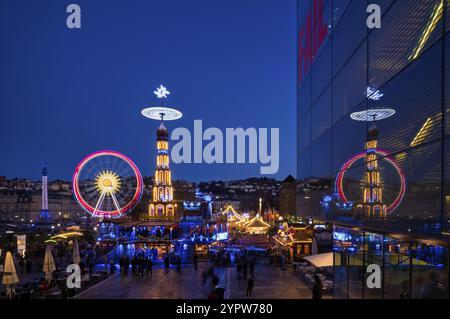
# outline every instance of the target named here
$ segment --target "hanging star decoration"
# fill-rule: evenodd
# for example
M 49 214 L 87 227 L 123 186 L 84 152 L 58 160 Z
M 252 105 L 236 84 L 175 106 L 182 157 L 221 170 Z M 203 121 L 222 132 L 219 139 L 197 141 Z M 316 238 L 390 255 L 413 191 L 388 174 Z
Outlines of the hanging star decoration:
M 367 87 L 367 91 L 366 92 L 367 98 L 368 98 L 372 100 L 377 101 L 381 99 L 384 95 L 380 90 L 377 90 L 371 87 Z
M 168 96 L 170 93 L 167 89 L 167 88 L 162 85 L 159 86 L 154 93 L 157 97 L 157 98 L 161 99 L 163 98 L 167 98 L 167 94 Z

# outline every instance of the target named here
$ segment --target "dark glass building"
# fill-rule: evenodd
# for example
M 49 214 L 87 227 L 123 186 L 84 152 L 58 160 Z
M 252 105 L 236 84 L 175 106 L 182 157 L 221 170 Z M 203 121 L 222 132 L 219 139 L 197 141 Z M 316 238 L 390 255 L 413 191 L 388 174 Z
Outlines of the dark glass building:
M 333 222 L 334 280 L 334 298 L 449 298 L 450 192 L 450 113 L 450 0 L 298 0 L 298 7 L 298 191 L 298 212 L 303 216 Z M 367 25 L 367 9 L 370 4 L 377 4 L 381 9 L 381 28 L 370 29 Z M 369 288 L 367 267 L 373 264 L 378 265 L 381 273 L 381 287 Z

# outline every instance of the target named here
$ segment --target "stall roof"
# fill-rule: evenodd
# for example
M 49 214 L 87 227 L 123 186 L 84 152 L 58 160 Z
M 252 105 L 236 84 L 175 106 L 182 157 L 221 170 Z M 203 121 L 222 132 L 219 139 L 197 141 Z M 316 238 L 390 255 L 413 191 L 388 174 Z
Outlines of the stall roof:
M 332 267 L 333 265 L 333 254 L 334 253 L 330 252 L 328 253 L 318 254 L 305 257 L 303 258 L 306 260 L 316 267 L 318 268 L 327 267 Z
M 144 221 L 146 222 L 138 221 L 124 221 L 117 223 L 120 226 L 125 228 L 130 227 L 143 227 L 162 226 L 168 226 L 175 225 L 179 222 L 173 221 Z
M 271 225 L 263 221 L 261 217 L 256 217 L 252 219 L 251 219 L 247 225 L 245 226 L 248 228 L 269 228 L 270 226 Z

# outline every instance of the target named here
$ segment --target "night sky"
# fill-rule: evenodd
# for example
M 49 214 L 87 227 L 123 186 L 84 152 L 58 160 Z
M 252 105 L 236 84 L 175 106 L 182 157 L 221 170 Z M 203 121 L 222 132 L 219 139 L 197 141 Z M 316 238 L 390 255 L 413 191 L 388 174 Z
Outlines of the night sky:
M 43 162 L 48 162 L 50 179 L 70 179 L 77 163 L 86 155 L 97 150 L 110 149 L 124 153 L 133 159 L 144 175 L 153 175 L 155 164 L 155 131 L 159 123 L 141 117 L 141 108 L 160 105 L 152 91 L 162 83 L 172 92 L 165 104 L 179 109 L 185 115 L 181 120 L 167 123 L 168 128 L 185 127 L 192 130 L 194 119 L 202 119 L 204 128 L 217 127 L 224 131 L 228 127 L 280 127 L 280 171 L 272 177 L 282 179 L 289 174 L 296 174 L 296 0 L 158 0 L 136 1 L 99 0 L 45 1 L 0 0 L 0 175 L 38 179 Z M 172 165 L 173 178 L 194 181 L 220 179 L 236 179 L 259 175 L 260 164 L 245 165 L 203 164 Z M 70 30 L 66 26 L 66 5 L 76 3 L 81 6 L 82 28 Z

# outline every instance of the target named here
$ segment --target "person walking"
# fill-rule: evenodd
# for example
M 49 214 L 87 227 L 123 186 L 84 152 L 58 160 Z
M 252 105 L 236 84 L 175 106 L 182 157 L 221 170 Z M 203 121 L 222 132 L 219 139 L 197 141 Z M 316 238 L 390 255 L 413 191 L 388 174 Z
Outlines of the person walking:
M 164 258 L 165 272 L 168 273 L 170 265 L 170 261 L 168 256 L 167 256 Z
M 124 271 L 124 267 L 125 257 L 122 255 L 119 260 L 120 273 L 123 273 Z
M 136 272 L 137 260 L 136 256 L 133 256 L 132 260 L 131 261 L 132 274 L 134 275 Z
M 211 280 L 211 284 L 213 289 L 215 289 L 217 285 L 218 285 L 220 280 L 218 276 L 215 274 L 214 274 Z
M 151 259 L 152 258 L 147 258 L 146 265 L 146 274 L 147 278 L 153 277 L 152 276 L 152 271 L 153 263 Z
M 126 256 L 124 262 L 125 274 L 128 274 L 130 262 L 130 260 L 129 256 Z
M 238 261 L 236 266 L 237 274 L 237 278 L 239 279 L 243 278 L 241 277 L 242 275 L 241 276 L 242 270 L 242 265 L 241 261 Z
M 110 265 L 110 274 L 114 274 L 115 272 L 115 263 L 113 258 L 112 257 L 109 263 Z
M 255 265 L 255 261 L 252 259 L 249 264 L 249 272 L 252 277 L 254 275 Z
M 208 274 L 207 270 L 206 270 L 202 272 L 202 285 L 203 287 L 206 283 L 208 278 Z
M 247 282 L 247 286 L 246 297 L 252 297 L 252 293 L 254 286 L 254 277 L 251 275 L 248 280 Z
M 312 291 L 313 296 L 311 297 L 314 299 L 322 299 L 323 285 L 317 273 L 314 276 L 315 281 L 314 284 Z
M 242 267 L 242 272 L 244 281 L 245 280 L 247 280 L 248 270 L 248 265 L 246 261 L 244 261 Z
M 143 278 L 145 265 L 145 261 L 143 257 L 143 256 L 140 255 L 138 258 L 138 275 L 142 278 Z
M 198 264 L 197 265 L 198 261 L 198 256 L 196 252 L 195 251 L 193 257 L 194 269 L 197 270 Z

